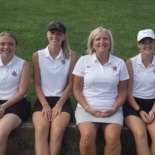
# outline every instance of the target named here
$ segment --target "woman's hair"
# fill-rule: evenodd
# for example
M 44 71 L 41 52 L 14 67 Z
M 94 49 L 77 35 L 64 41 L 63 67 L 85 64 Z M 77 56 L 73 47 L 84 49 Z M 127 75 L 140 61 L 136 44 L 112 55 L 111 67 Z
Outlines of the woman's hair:
M 110 39 L 110 48 L 109 52 L 112 53 L 113 53 L 114 45 L 114 43 L 111 31 L 107 28 L 105 27 L 99 27 L 97 28 L 92 31 L 91 32 L 88 38 L 87 47 L 87 51 L 85 51 L 89 54 L 93 54 L 95 51 L 93 48 L 93 42 L 96 35 L 101 31 L 107 32 L 108 35 Z
M 62 49 L 64 53 L 65 58 L 68 59 L 70 56 L 70 51 L 71 51 L 67 38 L 65 38 L 65 39 L 62 43 Z
M 16 43 L 16 45 L 18 45 L 18 41 L 16 37 L 11 33 L 6 31 L 5 31 L 1 33 L 0 32 L 0 37 L 4 36 L 8 36 L 14 39 Z
M 65 58 L 68 59 L 69 59 L 70 55 L 70 51 L 71 51 L 67 38 L 67 35 L 65 33 L 66 37 L 64 41 L 62 41 L 62 45 L 61 45 L 63 52 Z M 66 28 L 64 24 L 59 21 L 53 21 L 49 23 L 48 27 L 53 24 L 56 23 L 62 23 L 60 24 L 64 25 L 65 29 Z M 50 31 L 49 29 L 48 31 Z

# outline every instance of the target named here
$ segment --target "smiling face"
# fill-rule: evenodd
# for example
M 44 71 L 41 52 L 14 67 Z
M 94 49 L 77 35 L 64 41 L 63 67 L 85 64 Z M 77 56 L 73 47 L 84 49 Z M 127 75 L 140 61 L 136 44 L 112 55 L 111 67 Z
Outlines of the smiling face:
M 139 42 L 137 43 L 138 47 L 139 48 L 141 53 L 148 54 L 152 54 L 154 52 L 155 48 L 155 41 L 153 39 L 149 38 L 145 38 L 143 39 Z
M 47 37 L 50 45 L 56 46 L 60 46 L 61 48 L 62 43 L 65 39 L 65 34 L 64 34 L 60 31 L 56 29 L 54 29 L 52 30 L 47 32 Z
M 5 57 L 12 58 L 13 57 L 15 52 L 17 48 L 17 45 L 15 39 L 9 36 L 5 35 L 1 36 L 0 37 L 0 51 L 1 57 Z
M 93 41 L 93 44 L 92 45 L 95 52 L 100 53 L 109 53 L 111 44 L 110 42 L 110 38 L 107 32 L 105 31 L 101 31 L 99 32 L 98 32 Z

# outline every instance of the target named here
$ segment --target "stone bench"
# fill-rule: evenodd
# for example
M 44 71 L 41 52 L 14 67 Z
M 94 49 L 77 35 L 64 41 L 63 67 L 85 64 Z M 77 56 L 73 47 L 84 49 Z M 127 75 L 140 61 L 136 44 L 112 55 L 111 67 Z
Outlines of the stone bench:
M 12 132 L 9 138 L 8 148 L 7 151 L 6 155 L 35 155 L 34 150 L 34 128 L 32 122 L 29 121 L 24 123 Z M 63 140 L 62 147 L 60 155 L 80 155 L 79 150 L 79 146 L 80 134 L 78 129 L 75 123 L 70 123 L 70 124 L 66 130 Z M 136 155 L 135 145 L 133 136 L 131 132 L 125 127 L 123 127 L 121 135 L 122 151 L 122 155 Z M 96 141 L 97 147 L 97 155 L 103 155 L 104 142 L 104 138 L 103 134 L 101 130 L 99 130 L 98 133 Z

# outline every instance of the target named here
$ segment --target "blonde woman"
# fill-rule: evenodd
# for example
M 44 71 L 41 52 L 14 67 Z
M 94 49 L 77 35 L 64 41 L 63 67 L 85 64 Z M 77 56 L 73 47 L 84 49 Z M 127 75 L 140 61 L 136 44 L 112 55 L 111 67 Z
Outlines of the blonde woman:
M 67 41 L 66 31 L 66 27 L 63 23 L 58 21 L 54 21 L 48 25 L 47 36 L 49 44 L 46 48 L 38 51 L 34 53 L 33 58 L 34 82 L 34 86 L 37 97 L 37 100 L 35 106 L 32 120 L 35 128 L 35 149 L 36 155 L 58 155 L 60 151 L 64 132 L 70 121 L 71 108 L 71 104 L 69 98 L 69 96 L 72 90 L 73 81 L 73 77 L 72 73 L 74 66 L 76 62 L 76 54 L 73 50 L 72 52 Z
M 123 60 L 111 54 L 113 51 L 114 45 L 112 35 L 110 30 L 104 27 L 98 27 L 90 33 L 87 45 L 87 49 L 88 55 L 81 57 L 78 61 L 75 67 L 73 72 L 74 76 L 74 84 L 73 88 L 75 97 L 77 99 L 78 103 L 75 113 L 76 121 L 81 134 L 80 145 L 80 151 L 81 155 L 96 155 L 96 139 L 97 131 L 100 127 L 104 134 L 106 146 L 105 144 L 104 155 L 121 155 L 121 149 L 120 136 L 123 123 L 123 116 L 122 107 L 121 107 L 125 100 L 127 95 L 127 84 L 128 74 L 126 66 Z

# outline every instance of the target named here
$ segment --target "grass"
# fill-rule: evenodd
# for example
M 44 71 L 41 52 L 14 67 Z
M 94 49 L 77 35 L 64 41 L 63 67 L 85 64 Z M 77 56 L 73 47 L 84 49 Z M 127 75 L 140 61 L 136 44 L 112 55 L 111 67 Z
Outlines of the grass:
M 46 37 L 46 28 L 49 22 L 55 20 L 59 20 L 65 23 L 67 27 L 67 33 L 71 48 L 76 51 L 79 57 L 85 54 L 88 35 L 90 34 L 90 31 L 99 26 L 105 26 L 111 29 L 114 39 L 115 44 L 114 55 L 115 55 L 125 60 L 137 54 L 138 50 L 136 44 L 136 36 L 139 30 L 147 28 L 151 28 L 155 30 L 155 19 L 154 15 L 155 1 L 153 0 L 133 0 L 76 0 L 78 1 L 70 0 L 58 0 L 60 1 L 52 0 L 21 0 L 11 1 L 1 0 L 0 9 L 0 32 L 5 31 L 10 31 L 16 35 L 19 41 L 19 46 L 18 50 L 16 54 L 30 62 L 32 66 L 31 58 L 33 53 L 39 49 L 46 47 L 48 43 Z M 33 84 L 31 79 L 31 83 L 27 94 L 29 95 L 33 104 L 36 97 L 33 88 Z M 73 106 L 75 109 L 76 102 L 73 96 L 72 97 Z

